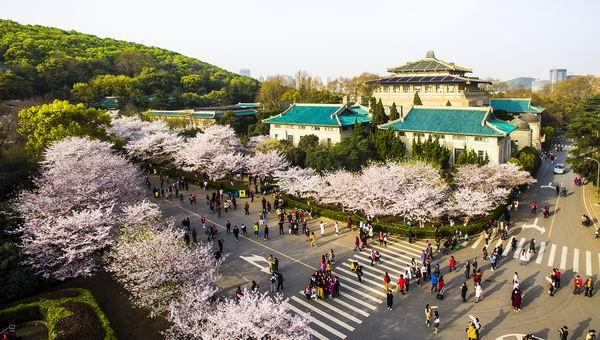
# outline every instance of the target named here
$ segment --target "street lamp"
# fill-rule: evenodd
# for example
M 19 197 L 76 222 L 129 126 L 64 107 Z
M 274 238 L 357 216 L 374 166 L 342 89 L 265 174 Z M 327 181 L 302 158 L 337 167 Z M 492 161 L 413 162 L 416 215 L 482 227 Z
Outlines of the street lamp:
M 597 164 L 597 178 L 596 185 L 598 190 L 600 191 L 600 161 L 599 161 L 596 159 L 589 157 L 585 157 L 586 160 L 592 160 L 596 162 Z

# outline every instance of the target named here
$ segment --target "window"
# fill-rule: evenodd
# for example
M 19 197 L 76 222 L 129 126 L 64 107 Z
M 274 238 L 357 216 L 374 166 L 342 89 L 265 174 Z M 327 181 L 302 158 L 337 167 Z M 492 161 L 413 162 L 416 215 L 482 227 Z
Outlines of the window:
M 320 127 L 318 126 L 313 126 L 313 130 L 317 130 L 316 131 L 320 130 Z
M 443 90 L 442 85 L 438 84 L 437 86 L 436 84 L 436 92 L 440 93 L 444 91 Z
M 326 143 L 329 147 L 330 146 L 332 142 L 331 143 L 331 138 L 327 138 Z
M 488 139 L 485 137 L 479 136 L 475 136 L 474 139 L 477 142 L 484 142 Z
M 454 160 L 458 159 L 458 158 L 464 151 L 464 149 L 460 148 L 455 148 L 454 151 Z
M 426 85 L 425 88 L 425 92 L 432 92 L 432 85 Z
M 462 135 L 454 135 L 453 138 L 453 140 L 466 140 L 466 136 Z
M 454 92 L 455 90 L 455 86 L 451 84 L 449 84 L 448 87 L 448 92 Z
M 408 93 L 409 91 L 409 85 L 403 85 L 403 91 L 404 93 Z
M 416 138 L 424 138 L 425 136 L 425 134 L 423 133 L 419 133 L 415 132 L 414 134 L 413 132 L 413 137 Z
M 287 141 L 291 144 L 293 145 L 294 141 L 293 135 L 287 135 Z
M 482 160 L 483 160 L 485 156 L 485 152 L 481 150 L 478 150 L 477 153 L 479 159 Z
M 383 92 L 389 92 L 389 86 L 382 86 L 383 90 Z
M 282 126 L 279 124 L 274 124 L 275 129 L 276 128 L 280 128 Z
M 420 85 L 416 85 L 412 88 L 414 88 L 414 92 L 420 92 L 421 88 L 421 87 Z
M 400 86 L 398 85 L 393 85 L 393 92 L 400 92 L 399 90 Z
M 333 131 L 333 128 L 329 127 L 324 127 L 324 130 L 327 131 Z
M 443 134 L 432 134 L 432 138 L 441 140 L 445 139 L 445 135 Z
M 307 126 L 301 125 L 299 126 L 298 127 L 298 128 L 304 130 L 306 127 Z
M 278 135 L 279 134 L 274 134 L 274 139 L 276 139 L 277 141 Z
M 405 136 L 406 135 L 404 131 L 398 131 L 397 134 L 399 136 Z

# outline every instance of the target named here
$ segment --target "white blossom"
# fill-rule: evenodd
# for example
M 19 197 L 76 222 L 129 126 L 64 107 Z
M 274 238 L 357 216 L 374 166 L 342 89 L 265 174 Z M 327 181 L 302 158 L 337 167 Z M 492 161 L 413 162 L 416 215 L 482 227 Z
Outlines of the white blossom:
M 266 153 L 258 152 L 251 156 L 247 158 L 246 163 L 246 170 L 251 174 L 257 176 L 261 179 L 269 178 L 273 176 L 276 171 L 285 169 L 289 166 L 289 162 L 287 160 L 284 155 L 277 151 L 271 151 Z
M 190 139 L 174 154 L 175 161 L 183 170 L 192 172 L 196 171 L 205 172 L 209 162 L 219 154 L 229 154 L 238 152 L 243 148 L 233 129 L 227 126 L 217 125 L 213 125 L 206 128 L 203 133 L 196 134 L 196 137 Z

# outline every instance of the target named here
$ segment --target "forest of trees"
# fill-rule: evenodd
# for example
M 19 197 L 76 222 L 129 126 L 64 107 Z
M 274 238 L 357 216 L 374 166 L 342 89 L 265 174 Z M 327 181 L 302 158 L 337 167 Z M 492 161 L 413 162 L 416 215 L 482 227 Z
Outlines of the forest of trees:
M 238 75 L 193 58 L 159 48 L 118 40 L 100 38 L 92 35 L 35 25 L 24 25 L 8 20 L 0 20 L 0 100 L 28 98 L 35 95 L 68 100 L 92 105 L 106 96 L 119 96 L 121 109 L 172 108 L 218 105 L 229 103 L 254 101 L 259 87 L 258 81 L 248 77 Z

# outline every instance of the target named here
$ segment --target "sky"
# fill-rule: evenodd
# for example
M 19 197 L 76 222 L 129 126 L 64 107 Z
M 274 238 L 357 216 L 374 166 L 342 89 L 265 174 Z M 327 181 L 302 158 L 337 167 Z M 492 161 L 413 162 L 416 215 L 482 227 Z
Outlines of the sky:
M 472 75 L 506 80 L 521 76 L 548 79 L 550 68 L 566 68 L 569 74 L 600 74 L 600 0 L 454 0 L 450 1 L 312 0 L 289 1 L 281 0 L 222 0 L 214 1 L 192 0 L 147 1 L 119 0 L 88 1 L 82 0 L 0 0 L 0 18 L 13 20 L 25 24 L 37 24 L 156 46 L 197 58 L 235 72 L 248 67 L 254 77 L 281 74 L 292 75 L 301 69 L 325 79 L 370 72 L 385 75 L 388 68 L 423 58 L 427 50 L 433 50 L 438 58 L 473 69 Z

